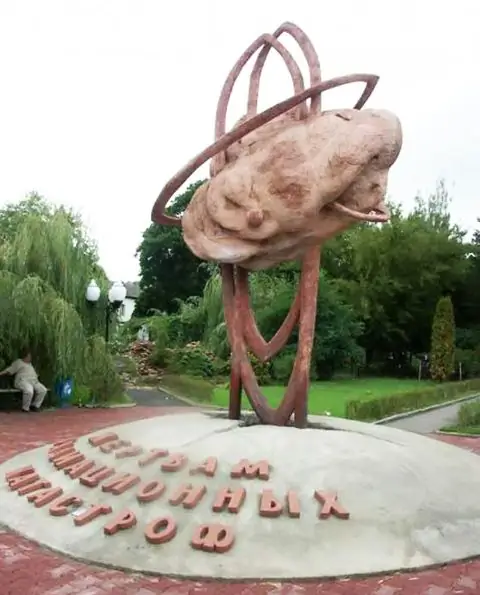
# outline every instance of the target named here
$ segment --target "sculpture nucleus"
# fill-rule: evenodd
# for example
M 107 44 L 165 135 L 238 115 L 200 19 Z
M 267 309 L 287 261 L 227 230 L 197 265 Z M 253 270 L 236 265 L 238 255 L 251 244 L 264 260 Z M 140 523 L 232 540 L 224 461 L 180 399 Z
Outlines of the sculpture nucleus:
M 263 34 L 247 48 L 228 75 L 218 102 L 215 126 L 215 142 L 193 159 L 166 184 L 153 207 L 152 220 L 160 224 L 182 226 L 186 244 L 195 255 L 202 259 L 219 263 L 221 268 L 225 315 L 232 352 L 229 414 L 232 419 L 240 418 L 241 393 L 243 388 L 260 420 L 266 424 L 285 425 L 293 415 L 297 428 L 306 426 L 310 363 L 314 334 L 320 264 L 320 248 L 323 243 L 358 222 L 386 222 L 390 218 L 384 202 L 388 172 L 399 155 L 402 142 L 401 124 L 394 114 L 381 110 L 362 110 L 379 79 L 373 74 L 353 74 L 322 82 L 318 56 L 310 40 L 300 28 L 286 22 L 271 35 Z M 267 343 L 258 330 L 249 300 L 248 271 L 268 268 L 287 260 L 302 260 L 302 272 L 296 296 L 285 321 L 272 339 Z M 299 327 L 298 350 L 284 398 L 277 409 L 271 408 L 261 392 L 248 356 L 249 351 L 262 361 L 272 358 L 285 344 L 297 323 Z M 260 79 L 269 51 L 273 48 L 280 54 L 292 78 L 294 95 L 259 114 L 257 108 Z M 182 219 L 165 215 L 166 203 L 187 179 L 210 158 L 211 178 L 198 188 Z M 233 87 L 244 66 L 258 52 L 251 74 L 246 113 L 230 132 L 226 132 L 226 113 Z M 365 83 L 364 91 L 353 109 L 321 111 L 321 94 L 330 89 L 357 82 Z M 305 89 L 302 73 L 291 54 L 278 39 L 284 33 L 292 36 L 302 50 L 309 68 L 309 87 Z

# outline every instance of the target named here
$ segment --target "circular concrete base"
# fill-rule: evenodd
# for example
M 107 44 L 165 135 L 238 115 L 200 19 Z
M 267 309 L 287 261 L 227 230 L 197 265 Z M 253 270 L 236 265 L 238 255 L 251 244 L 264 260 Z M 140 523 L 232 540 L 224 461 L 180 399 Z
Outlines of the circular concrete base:
M 326 417 L 314 419 L 332 429 L 301 429 L 258 426 L 242 427 L 238 423 L 198 413 L 157 417 L 118 426 L 89 436 L 101 436 L 110 431 L 144 451 L 133 455 L 136 450 L 103 452 L 85 436 L 77 440 L 72 447 L 91 461 L 137 477 L 137 483 L 118 496 L 101 490 L 108 478 L 95 487 L 86 487 L 50 462 L 51 445 L 18 455 L 0 466 L 0 523 L 59 552 L 96 563 L 159 574 L 230 579 L 300 579 L 376 573 L 439 564 L 480 554 L 480 456 L 418 435 L 379 426 Z M 54 487 L 62 488 L 64 495 L 76 495 L 84 501 L 78 510 L 62 509 L 64 516 L 51 516 L 50 507 L 58 513 L 57 499 L 38 507 L 27 499 L 39 492 L 21 495 L 4 478 L 6 473 L 30 465 Z M 163 544 L 150 544 L 145 535 L 149 524 L 167 516 L 177 535 Z M 235 491 L 243 487 L 247 496 L 236 512 L 211 510 L 225 488 Z M 268 478 L 230 477 L 240 461 L 247 459 L 251 464 L 268 461 Z M 186 457 L 182 469 L 162 472 L 161 465 L 178 463 L 179 458 L 160 457 L 145 465 L 138 465 L 151 449 L 168 449 L 170 454 L 181 453 Z M 165 483 L 165 492 L 149 503 L 139 503 L 137 495 L 151 480 Z M 199 502 L 171 503 L 185 483 L 201 489 Z M 74 524 L 91 506 L 99 504 L 110 506 L 112 510 L 79 527 Z M 107 536 L 103 530 L 119 515 L 137 523 Z M 208 459 L 213 471 L 213 456 L 218 462 L 213 477 L 191 471 Z M 259 516 L 263 492 L 263 506 L 277 517 L 271 518 Z M 247 467 L 246 473 L 265 472 L 265 465 Z M 57 465 L 62 451 L 68 454 L 68 445 L 56 449 Z M 288 515 L 288 504 L 292 514 L 299 505 L 299 519 Z M 203 525 L 216 525 L 208 532 Z M 318 518 L 322 509 L 326 518 Z M 329 512 L 328 502 L 335 505 Z

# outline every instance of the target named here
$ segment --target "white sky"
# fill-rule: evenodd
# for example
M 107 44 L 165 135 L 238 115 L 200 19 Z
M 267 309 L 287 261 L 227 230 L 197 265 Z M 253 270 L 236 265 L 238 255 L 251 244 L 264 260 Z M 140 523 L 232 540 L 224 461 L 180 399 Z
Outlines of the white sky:
M 307 32 L 319 52 L 324 79 L 356 72 L 370 72 L 382 77 L 367 106 L 391 109 L 400 116 L 404 129 L 404 148 L 391 174 L 389 194 L 409 207 L 416 191 L 429 192 L 440 177 L 445 177 L 454 197 L 452 211 L 455 221 L 472 230 L 476 224 L 480 168 L 478 107 L 480 103 L 480 35 L 478 25 L 478 4 L 473 0 L 451 2 L 364 0 L 244 0 L 240 2 L 183 0 L 175 3 L 159 0 L 0 0 L 0 204 L 17 200 L 34 189 L 53 202 L 68 204 L 82 214 L 94 238 L 98 241 L 101 261 L 111 279 L 134 280 L 138 275 L 138 264 L 133 255 L 150 220 L 151 207 L 162 186 L 182 165 L 212 141 L 215 107 L 224 78 L 244 49 L 261 33 L 272 31 L 285 20 L 293 21 Z M 261 109 L 292 94 L 290 78 L 272 51 L 261 90 Z M 351 107 L 359 95 L 360 87 L 353 86 L 325 94 L 324 107 Z M 231 123 L 243 114 L 246 95 L 246 73 L 234 94 L 229 115 Z M 286 46 L 294 49 L 287 36 Z

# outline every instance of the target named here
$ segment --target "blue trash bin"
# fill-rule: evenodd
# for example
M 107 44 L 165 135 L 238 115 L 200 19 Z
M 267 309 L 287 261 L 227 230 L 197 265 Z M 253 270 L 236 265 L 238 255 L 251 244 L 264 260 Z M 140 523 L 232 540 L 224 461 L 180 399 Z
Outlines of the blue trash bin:
M 63 408 L 70 406 L 73 392 L 73 378 L 58 379 L 55 385 L 55 392 L 58 397 L 60 401 L 60 406 Z

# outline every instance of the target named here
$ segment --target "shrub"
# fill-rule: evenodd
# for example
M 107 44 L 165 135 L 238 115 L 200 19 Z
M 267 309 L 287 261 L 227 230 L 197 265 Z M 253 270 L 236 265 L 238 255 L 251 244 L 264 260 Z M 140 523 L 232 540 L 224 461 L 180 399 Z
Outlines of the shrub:
M 92 402 L 92 393 L 89 387 L 84 385 L 79 385 L 75 383 L 74 384 L 73 392 L 71 400 L 71 405 L 80 406 L 84 406 Z
M 452 375 L 454 371 L 455 332 L 455 327 L 453 305 L 450 297 L 441 297 L 437 304 L 432 326 L 431 347 L 431 356 L 430 369 L 433 380 L 444 382 L 449 379 Z
M 480 402 L 474 402 L 472 403 L 466 403 L 462 405 L 459 411 L 458 416 L 457 422 L 459 426 L 463 427 L 474 426 L 480 426 Z
M 226 361 L 220 358 L 216 357 L 214 361 L 214 377 L 225 377 L 229 376 L 231 367 L 230 361 Z
M 193 376 L 210 377 L 214 376 L 215 364 L 215 355 L 203 347 L 201 343 L 196 342 L 188 344 L 184 347 L 174 349 L 169 352 L 168 357 L 167 364 L 169 371 L 182 374 L 189 374 Z
M 260 385 L 266 385 L 271 384 L 272 378 L 272 362 L 270 361 L 263 362 L 254 355 L 249 352 L 249 359 L 259 384 Z
M 346 417 L 352 419 L 368 421 L 379 420 L 396 414 L 423 408 L 432 405 L 448 401 L 453 399 L 457 396 L 480 390 L 480 379 L 473 379 L 461 382 L 448 383 L 423 389 L 424 390 L 406 392 L 392 395 L 388 397 L 380 397 L 376 399 L 367 401 L 351 401 L 346 404 Z

